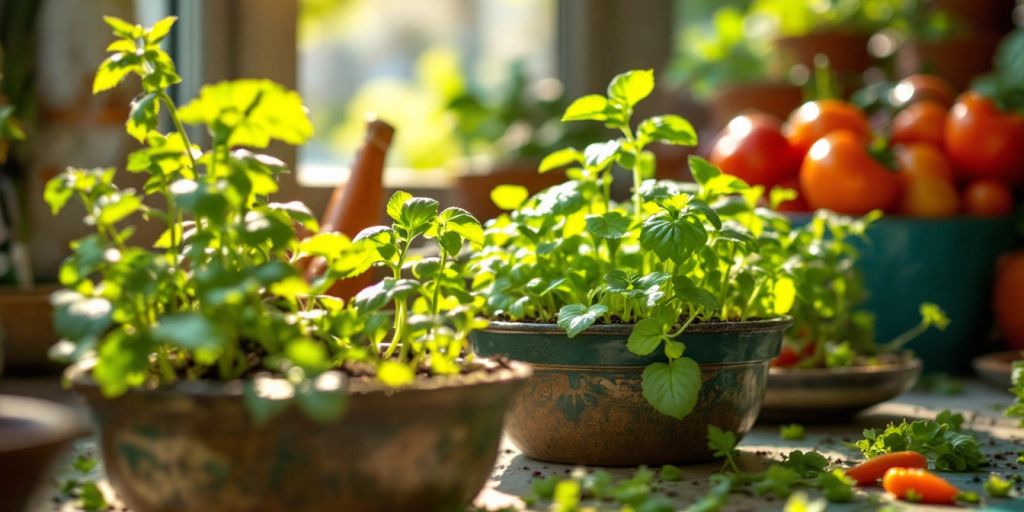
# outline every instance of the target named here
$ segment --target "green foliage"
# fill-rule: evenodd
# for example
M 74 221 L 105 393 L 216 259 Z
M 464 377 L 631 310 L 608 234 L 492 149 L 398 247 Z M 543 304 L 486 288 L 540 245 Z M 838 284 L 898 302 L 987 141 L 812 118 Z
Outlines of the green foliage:
M 855 446 L 868 458 L 892 452 L 905 451 L 915 451 L 926 456 L 935 469 L 941 471 L 973 471 L 988 464 L 988 460 L 981 451 L 977 439 L 969 434 L 956 432 L 949 422 L 945 423 L 928 420 L 917 420 L 909 423 L 905 420 L 898 424 L 889 424 L 884 430 L 868 429 L 863 432 L 864 438 L 856 442 Z
M 1021 418 L 1021 424 L 1024 425 L 1024 360 L 1013 362 L 1011 375 L 1012 383 L 1010 391 L 1015 397 L 1014 402 L 1005 410 L 1005 415 L 1009 417 Z
M 994 59 L 992 72 L 977 78 L 971 83 L 971 88 L 992 99 L 1001 109 L 1020 113 L 1024 113 L 1024 28 L 1018 28 L 1004 37 Z
M 1000 475 L 994 474 L 990 474 L 984 485 L 984 491 L 991 497 L 997 497 L 1001 498 L 1010 497 L 1014 487 L 1014 480 L 1003 479 Z
M 678 116 L 666 115 L 633 122 L 634 107 L 653 91 L 654 81 L 651 70 L 633 70 L 612 78 L 606 95 L 594 94 L 577 99 L 565 109 L 563 121 L 595 121 L 618 132 L 618 137 L 589 144 L 581 150 L 569 148 L 556 151 L 542 161 L 540 171 L 568 165 L 569 180 L 519 202 L 518 208 L 488 223 L 483 249 L 471 255 L 466 276 L 487 313 L 494 317 L 557 323 L 573 338 L 593 325 L 617 322 L 635 324 L 626 346 L 638 356 L 662 352 L 665 360 L 650 364 L 643 374 L 643 394 L 659 412 L 681 419 L 692 411 L 701 387 L 699 366 L 685 354 L 685 331 L 693 322 L 777 317 L 787 313 L 797 297 L 791 245 L 798 236 L 784 217 L 757 205 L 764 191 L 725 174 L 705 160 L 694 157 L 690 162 L 697 184 L 654 181 L 654 156 L 646 147 L 655 142 L 687 146 L 696 144 L 696 134 L 689 122 Z M 622 205 L 611 198 L 612 170 L 616 165 L 633 172 L 631 201 Z
M 397 192 L 387 204 L 393 225 L 368 228 L 352 240 L 339 233 L 321 233 L 313 213 L 299 202 L 279 203 L 269 201 L 286 166 L 272 156 L 252 152 L 275 142 L 302 144 L 313 131 L 299 95 L 267 80 L 240 80 L 203 86 L 198 97 L 179 109 L 165 89 L 180 81 L 170 57 L 159 48 L 175 20 L 169 17 L 148 28 L 107 17 L 116 37 L 93 85 L 97 91 L 107 90 L 132 74 L 142 79 L 143 91 L 134 101 L 126 130 L 144 145 L 128 157 L 127 171 L 148 176 L 141 192 L 117 186 L 114 168 L 69 169 L 47 182 L 43 196 L 55 214 L 75 198 L 86 208 L 86 221 L 96 232 L 72 244 L 74 252 L 59 269 L 63 289 L 53 295 L 55 328 L 64 340 L 54 351 L 68 359 L 87 362 L 104 393 L 112 397 L 134 387 L 170 384 L 180 379 L 249 379 L 245 396 L 256 421 L 264 421 L 292 402 L 314 420 L 332 420 L 344 410 L 344 377 L 336 369 L 349 362 L 375 369 L 381 383 L 394 388 L 410 384 L 421 367 L 436 375 L 459 373 L 469 330 L 480 326 L 455 259 L 465 246 L 483 242 L 483 228 L 467 211 L 457 208 L 440 209 L 436 201 Z M 324 294 L 336 281 L 358 275 L 375 265 L 387 268 L 392 276 L 361 292 L 348 304 Z M 158 222 L 164 231 L 152 248 L 131 244 L 134 223 Z M 326 273 L 307 284 L 295 264 L 310 258 L 324 258 Z M 436 242 L 438 258 L 409 257 L 409 248 L 421 237 Z M 199 126 L 209 133 L 212 145 L 205 149 L 190 143 L 184 126 Z M 169 117 L 175 129 L 168 134 L 157 131 L 160 114 Z
M 805 436 L 805 427 L 802 425 L 794 423 L 780 426 L 780 437 L 784 440 L 802 440 Z

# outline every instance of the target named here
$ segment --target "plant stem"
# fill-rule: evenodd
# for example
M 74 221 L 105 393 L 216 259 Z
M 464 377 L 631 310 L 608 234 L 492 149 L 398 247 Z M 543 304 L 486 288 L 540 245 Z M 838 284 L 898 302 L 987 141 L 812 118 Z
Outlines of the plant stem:
M 888 343 L 881 347 L 883 352 L 893 352 L 922 334 L 927 330 L 928 327 L 923 321 L 898 336 Z
M 182 123 L 179 118 L 177 112 L 176 107 L 173 101 L 167 94 L 165 90 L 162 90 L 157 93 L 159 98 L 167 107 L 169 115 L 176 130 L 180 135 L 185 145 L 185 150 L 189 158 L 193 171 L 196 172 L 198 168 L 191 150 L 191 143 Z

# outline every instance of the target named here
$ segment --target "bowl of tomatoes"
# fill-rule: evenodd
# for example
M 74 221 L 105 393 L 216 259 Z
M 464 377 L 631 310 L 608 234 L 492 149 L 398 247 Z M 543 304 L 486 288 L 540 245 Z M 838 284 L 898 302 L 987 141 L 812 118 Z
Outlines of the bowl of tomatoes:
M 1024 114 L 1005 108 L 1005 101 L 972 90 L 955 97 L 950 87 L 934 77 L 915 76 L 893 85 L 891 108 L 870 115 L 850 102 L 838 99 L 812 100 L 793 111 L 785 122 L 759 113 L 743 114 L 729 123 L 712 145 L 709 158 L 725 172 L 766 187 L 785 187 L 797 192 L 778 209 L 793 213 L 795 223 L 811 217 L 805 213 L 823 209 L 858 217 L 874 211 L 886 212 L 857 244 L 861 254 L 860 263 L 868 293 L 866 307 L 876 317 L 876 334 L 881 340 L 893 337 L 915 321 L 920 303 L 933 301 L 946 310 L 951 321 L 947 329 L 928 332 L 908 346 L 922 358 L 926 371 L 968 372 L 971 357 L 981 351 L 991 329 L 991 298 L 994 264 L 1000 253 L 1021 245 L 1012 218 L 1016 202 L 1014 188 L 1024 184 Z

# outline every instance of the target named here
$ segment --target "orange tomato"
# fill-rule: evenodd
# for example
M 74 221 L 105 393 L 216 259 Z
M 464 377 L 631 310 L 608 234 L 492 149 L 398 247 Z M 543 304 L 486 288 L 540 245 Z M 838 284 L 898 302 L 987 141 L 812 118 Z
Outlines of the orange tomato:
M 799 172 L 800 158 L 779 129 L 780 122 L 768 114 L 749 114 L 735 117 L 720 134 L 712 147 L 709 160 L 721 169 L 724 173 L 739 177 L 751 185 L 775 186 L 788 179 L 795 178 Z
M 1010 215 L 1013 211 L 1014 201 L 1012 192 L 1006 184 L 1000 181 L 991 179 L 980 179 L 969 183 L 963 191 L 963 200 L 965 212 L 970 215 L 985 217 L 998 217 Z
M 964 179 L 992 178 L 1014 183 L 1024 178 L 1024 115 L 1001 112 L 992 101 L 974 92 L 967 92 L 960 96 L 946 118 L 944 137 L 946 151 Z
M 851 215 L 863 215 L 875 209 L 886 209 L 894 203 L 900 192 L 900 179 L 896 173 L 890 171 L 878 162 L 867 152 L 864 139 L 858 133 L 840 129 L 815 142 L 801 166 L 800 182 L 804 197 L 812 208 L 823 208 Z
M 953 184 L 945 180 L 930 178 L 912 178 L 905 181 L 903 193 L 899 207 L 899 212 L 909 216 L 934 218 L 954 216 L 960 212 L 960 200 L 958 192 Z
M 860 136 L 866 141 L 870 138 L 870 130 L 867 118 L 863 111 L 851 104 L 840 100 L 829 99 L 807 102 L 790 114 L 782 132 L 801 156 L 806 154 L 814 143 L 821 138 L 837 130 L 848 130 Z
M 993 300 L 996 323 L 1011 349 L 1024 350 L 1024 314 L 1022 314 L 1022 305 L 1024 305 L 1024 249 L 1001 256 L 997 264 Z
M 922 503 L 931 504 L 954 504 L 960 491 L 944 479 L 924 469 L 918 468 L 903 468 L 895 467 L 887 470 L 883 478 L 883 488 L 897 498 L 903 500 L 915 498 Z
M 928 465 L 927 457 L 917 452 L 911 451 L 902 451 L 879 455 L 864 461 L 846 470 L 846 475 L 856 481 L 858 485 L 870 485 L 882 478 L 889 469 L 894 467 L 927 469 Z
M 924 100 L 909 105 L 894 116 L 892 123 L 892 129 L 891 138 L 893 142 L 902 144 L 917 143 L 925 143 L 940 147 L 944 144 L 944 136 L 945 122 L 948 111 L 946 107 L 932 100 Z
M 955 174 L 951 164 L 942 151 L 933 145 L 925 144 L 910 144 L 895 147 L 895 154 L 901 173 L 918 178 L 933 178 L 955 183 Z
M 953 104 L 955 96 L 954 87 L 939 76 L 924 74 L 915 74 L 900 80 L 893 89 L 892 96 L 895 104 L 903 106 L 926 100 L 934 101 L 947 108 Z

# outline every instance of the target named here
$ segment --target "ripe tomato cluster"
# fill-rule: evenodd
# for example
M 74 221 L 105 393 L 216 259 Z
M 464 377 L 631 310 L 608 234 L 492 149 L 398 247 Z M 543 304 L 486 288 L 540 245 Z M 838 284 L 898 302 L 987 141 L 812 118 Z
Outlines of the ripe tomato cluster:
M 837 99 L 809 101 L 791 113 L 785 124 L 765 113 L 736 116 L 720 134 L 711 149 L 710 160 L 723 170 L 754 185 L 791 187 L 799 192 L 799 198 L 779 206 L 781 210 L 804 211 L 822 208 L 857 216 L 878 208 L 889 213 L 921 217 L 941 217 L 962 214 L 978 216 L 1006 216 L 1014 210 L 1013 187 L 1024 184 L 1024 114 L 1001 111 L 993 101 L 971 90 L 955 98 L 951 87 L 935 76 L 917 75 L 901 81 L 893 91 L 903 102 L 896 114 L 884 120 L 881 138 L 872 131 L 868 116 L 853 104 Z

